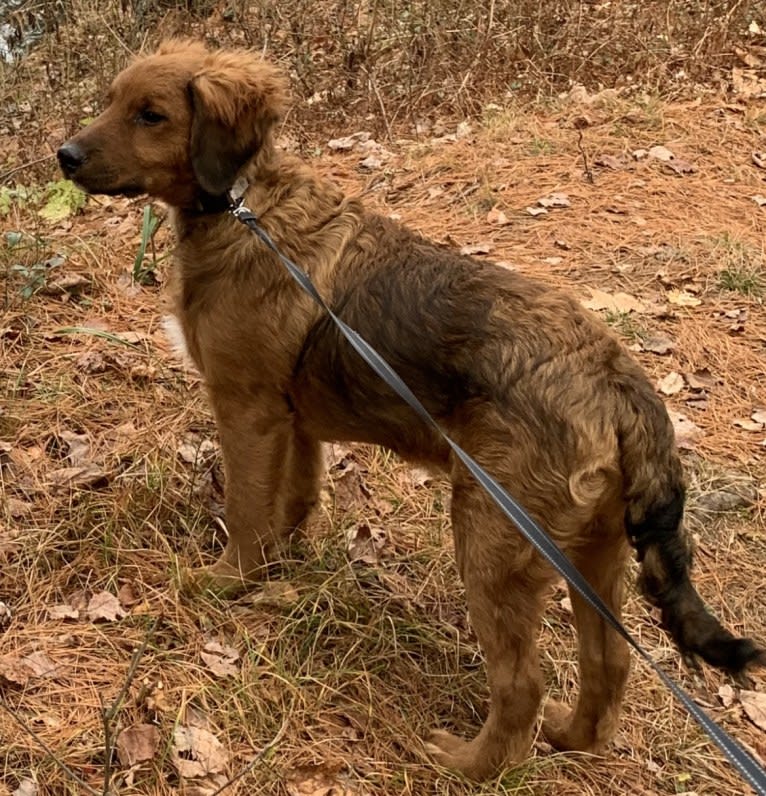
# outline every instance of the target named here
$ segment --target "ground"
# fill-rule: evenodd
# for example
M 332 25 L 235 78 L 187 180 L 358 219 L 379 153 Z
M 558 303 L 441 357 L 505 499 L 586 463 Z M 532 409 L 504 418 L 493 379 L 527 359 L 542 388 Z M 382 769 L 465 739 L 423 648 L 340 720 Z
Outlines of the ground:
M 38 165 L 16 171 L 22 138 L 13 130 L 1 135 L 0 171 L 13 173 L 3 215 L 0 437 L 0 601 L 0 787 L 1 792 L 52 794 L 103 793 L 106 747 L 117 743 L 110 774 L 119 794 L 211 793 L 254 759 L 252 769 L 224 792 L 352 796 L 391 794 L 729 794 L 749 791 L 645 664 L 634 664 L 619 737 L 603 757 L 555 753 L 538 737 L 526 762 L 479 787 L 431 765 L 421 740 L 434 725 L 469 736 L 479 728 L 486 708 L 485 674 L 450 551 L 446 488 L 377 449 L 329 447 L 329 476 L 322 503 L 305 537 L 263 586 L 231 602 L 182 590 L 181 571 L 211 559 L 222 543 L 221 486 L 215 431 L 198 378 L 171 350 L 162 331 L 162 285 L 172 264 L 170 231 L 162 224 L 140 257 L 146 201 L 96 198 L 82 207 L 67 193 L 58 205 L 18 189 L 59 180 L 50 154 L 67 132 L 65 120 L 38 119 Z M 300 147 L 318 170 L 430 238 L 486 256 L 578 296 L 617 329 L 662 392 L 675 419 L 691 486 L 689 527 L 697 546 L 695 583 L 714 611 L 735 631 L 766 639 L 766 610 L 761 592 L 766 561 L 766 407 L 765 105 L 713 97 L 686 103 L 577 92 L 541 104 L 495 104 L 467 124 L 455 119 L 393 131 L 391 140 L 335 140 L 317 133 Z M 761 758 L 766 758 L 763 713 L 756 712 L 766 679 L 761 672 L 741 695 L 719 672 L 691 675 L 632 586 L 625 615 L 628 628 L 713 717 Z M 560 586 L 552 595 L 539 643 L 550 694 L 570 700 L 577 689 L 573 630 L 565 591 Z M 289 120 L 282 139 L 292 147 Z

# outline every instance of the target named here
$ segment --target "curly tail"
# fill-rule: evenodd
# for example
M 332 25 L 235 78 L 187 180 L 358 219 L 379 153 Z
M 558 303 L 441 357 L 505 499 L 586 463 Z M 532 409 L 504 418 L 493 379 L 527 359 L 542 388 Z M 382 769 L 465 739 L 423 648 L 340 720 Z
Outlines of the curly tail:
M 686 659 L 693 662 L 699 657 L 711 665 L 740 678 L 750 665 L 766 665 L 766 651 L 749 639 L 734 636 L 708 611 L 690 579 L 691 550 L 682 526 L 685 492 L 680 462 L 675 446 L 673 428 L 664 406 L 644 379 L 627 378 L 621 384 L 624 403 L 621 408 L 620 450 L 627 505 L 625 520 L 626 531 L 640 563 L 639 587 L 649 602 L 660 609 L 662 623 Z

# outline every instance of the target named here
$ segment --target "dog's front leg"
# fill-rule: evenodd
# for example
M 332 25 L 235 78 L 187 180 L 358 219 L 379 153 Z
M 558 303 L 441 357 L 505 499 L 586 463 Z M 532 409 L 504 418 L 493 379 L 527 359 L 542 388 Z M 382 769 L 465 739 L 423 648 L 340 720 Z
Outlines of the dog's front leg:
M 272 562 L 284 539 L 284 473 L 291 437 L 291 420 L 289 411 L 281 396 L 271 394 L 242 398 L 223 391 L 210 390 L 210 395 L 216 419 L 222 450 L 225 475 L 225 515 L 228 538 L 224 551 L 218 561 L 202 573 L 201 585 L 223 591 L 234 591 L 259 578 L 265 565 Z

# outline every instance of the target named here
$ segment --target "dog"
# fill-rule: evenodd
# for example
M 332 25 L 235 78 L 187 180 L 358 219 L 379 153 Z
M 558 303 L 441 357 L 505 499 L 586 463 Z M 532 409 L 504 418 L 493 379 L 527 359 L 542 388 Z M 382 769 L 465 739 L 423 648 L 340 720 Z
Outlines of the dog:
M 59 148 L 58 159 L 65 175 L 93 194 L 154 196 L 170 205 L 176 237 L 177 289 L 175 312 L 187 348 L 205 382 L 220 437 L 226 481 L 225 511 L 229 538 L 220 559 L 200 575 L 200 583 L 227 591 L 256 580 L 317 501 L 321 471 L 320 441 L 358 441 L 386 446 L 407 460 L 442 470 L 452 482 L 451 518 L 458 566 L 474 628 L 485 655 L 490 691 L 489 715 L 478 735 L 469 742 L 437 729 L 426 746 L 437 762 L 478 780 L 526 757 L 543 693 L 536 641 L 544 599 L 555 574 L 455 458 L 442 437 L 391 392 L 347 344 L 326 314 L 301 292 L 271 251 L 228 212 L 226 193 L 237 179 L 247 181 L 245 202 L 283 253 L 305 268 L 337 315 L 369 341 L 398 372 L 440 425 L 532 513 L 619 618 L 622 604 L 624 574 L 631 547 L 641 564 L 639 584 L 682 653 L 737 675 L 766 661 L 765 651 L 750 640 L 733 636 L 708 612 L 690 580 L 691 553 L 682 525 L 685 486 L 671 421 L 648 379 L 605 325 L 572 298 L 510 270 L 435 245 L 397 223 L 372 212 L 275 145 L 273 133 L 287 103 L 286 81 L 276 67 L 247 51 L 209 51 L 199 42 L 171 39 L 151 55 L 138 58 L 114 79 L 103 114 Z M 573 591 L 570 595 L 578 634 L 580 691 L 573 709 L 549 700 L 543 715 L 543 734 L 556 749 L 600 752 L 615 733 L 629 667 L 628 645 Z

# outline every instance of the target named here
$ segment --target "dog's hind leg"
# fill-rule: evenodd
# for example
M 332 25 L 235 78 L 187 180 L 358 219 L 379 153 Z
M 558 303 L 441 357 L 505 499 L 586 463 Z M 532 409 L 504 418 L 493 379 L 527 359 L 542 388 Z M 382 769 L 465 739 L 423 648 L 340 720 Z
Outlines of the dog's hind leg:
M 574 590 L 569 589 L 577 630 L 580 679 L 579 693 L 574 710 L 570 710 L 562 704 L 553 700 L 547 701 L 544 712 L 543 732 L 547 740 L 557 749 L 593 752 L 600 752 L 612 738 L 617 728 L 622 700 L 629 670 L 630 658 L 627 642 L 616 633 Z M 591 543 L 572 554 L 573 562 L 617 618 L 621 617 L 626 561 L 629 550 L 620 521 L 613 534 L 594 538 Z
M 433 732 L 426 748 L 441 765 L 460 771 L 472 779 L 483 779 L 493 774 L 505 764 L 521 761 L 528 753 L 533 728 L 543 691 L 536 644 L 542 607 L 542 596 L 551 579 L 551 570 L 541 563 L 515 529 L 501 518 L 499 511 L 479 486 L 472 482 L 453 487 L 452 518 L 458 564 L 465 587 L 471 622 L 485 654 L 490 691 L 489 715 L 479 734 L 470 742 L 463 741 L 444 731 Z

